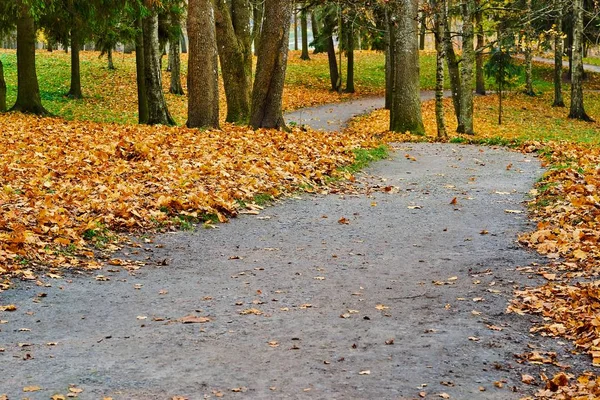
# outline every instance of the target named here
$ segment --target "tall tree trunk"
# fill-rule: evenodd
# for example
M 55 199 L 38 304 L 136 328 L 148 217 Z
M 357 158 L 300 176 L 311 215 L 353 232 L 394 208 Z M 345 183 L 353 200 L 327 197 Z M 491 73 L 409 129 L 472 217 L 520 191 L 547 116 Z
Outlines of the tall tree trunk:
M 476 50 L 476 93 L 482 95 L 486 94 L 484 71 L 483 67 L 484 65 L 484 59 L 483 54 L 485 46 L 485 39 L 482 18 L 482 12 L 480 8 L 480 0 L 477 0 L 477 10 L 475 16 L 477 37 Z
M 114 70 L 116 69 L 114 64 L 113 57 L 113 49 L 111 48 L 109 48 L 107 52 L 107 68 L 110 70 Z
M 294 31 L 294 49 L 295 51 L 299 50 L 298 29 L 298 14 L 297 9 L 295 3 L 293 3 L 292 7 L 293 11 Z
M 317 40 L 315 39 L 318 38 L 320 33 L 319 28 L 319 22 L 316 16 L 316 14 L 314 10 L 312 13 L 311 11 L 311 28 L 313 35 L 313 40 Z M 313 54 L 317 54 L 323 51 L 322 47 L 315 43 L 314 45 L 314 49 Z
M 0 59 L 0 112 L 4 112 L 7 110 L 6 97 L 7 89 L 4 74 L 2 61 Z
M 17 35 L 17 76 L 18 86 L 16 102 L 10 111 L 16 111 L 41 115 L 46 115 L 50 113 L 42 106 L 36 70 L 35 49 L 36 34 L 34 20 L 29 13 L 29 8 L 23 0 L 18 0 Z
M 216 34 L 220 62 L 225 89 L 227 105 L 227 122 L 246 124 L 249 121 L 252 84 L 252 40 L 250 24 L 251 12 L 251 3 L 247 0 L 234 0 L 230 1 L 220 0 L 214 0 L 216 7 Z
M 83 97 L 81 88 L 80 67 L 80 40 L 79 33 L 76 27 L 74 26 L 71 29 L 71 74 L 70 89 L 66 96 L 76 99 L 80 99 Z
M 339 91 L 339 85 L 340 79 L 334 43 L 333 36 L 329 36 L 327 39 L 327 46 L 328 60 L 330 76 L 331 90 L 334 91 Z
M 162 81 L 160 62 L 161 53 L 159 48 L 158 31 L 158 15 L 155 10 L 150 10 L 151 14 L 143 18 L 142 24 L 143 28 L 144 64 L 144 71 L 146 95 L 148 106 L 148 119 L 146 123 L 150 125 L 162 124 L 163 125 L 176 125 L 170 114 L 163 94 Z
M 300 20 L 301 18 L 301 29 L 302 43 L 302 47 L 301 60 L 310 60 L 308 45 L 308 18 L 306 5 L 303 5 L 301 9 Z
M 384 11 L 385 25 L 385 89 L 385 109 L 390 110 L 392 105 L 393 81 L 393 69 L 392 48 L 390 32 L 389 15 L 389 11 L 387 6 Z
M 171 65 L 170 90 L 168 91 L 173 94 L 180 95 L 184 95 L 184 91 L 181 84 L 181 65 L 180 44 L 180 40 L 179 36 L 170 42 L 169 51 L 169 62 Z
M 347 67 L 346 89 L 345 90 L 346 93 L 355 93 L 354 78 L 354 44 L 355 46 L 354 37 L 354 33 L 353 22 L 351 19 L 346 25 L 345 31 L 347 40 L 346 41 Z
M 444 44 L 444 30 L 442 13 L 441 8 L 446 6 L 446 0 L 433 0 L 434 14 L 434 33 L 436 53 L 436 74 L 435 97 L 435 110 L 437 130 L 437 137 L 441 140 L 446 140 L 448 137 L 445 123 L 444 106 L 443 102 L 444 98 L 444 61 L 445 57 Z
M 462 92 L 461 77 L 459 67 L 459 61 L 456 55 L 452 41 L 452 37 L 450 29 L 450 25 L 448 15 L 448 6 L 447 2 L 442 2 L 445 4 L 441 11 L 444 29 L 444 49 L 446 56 L 448 71 L 452 94 L 452 99 L 458 126 L 457 131 L 464 130 L 464 122 L 462 121 L 461 104 Z
M 418 28 L 420 29 L 419 34 L 419 50 L 425 50 L 426 29 L 426 17 L 425 12 L 421 12 L 420 14 L 419 23 L 420 27 Z
M 262 30 L 264 25 L 265 9 L 264 1 L 258 1 L 253 3 L 253 22 L 252 35 L 254 46 L 254 54 L 257 55 L 258 53 L 259 44 L 262 34 Z
M 188 52 L 188 43 L 186 39 L 186 36 L 184 32 L 182 32 L 180 44 L 181 46 L 181 53 L 183 54 L 187 54 Z
M 148 109 L 148 104 L 146 94 L 145 75 L 145 71 L 144 67 L 145 63 L 144 50 L 144 43 L 141 17 L 136 20 L 137 33 L 135 39 L 136 72 L 138 108 L 138 122 L 141 124 L 146 124 L 149 118 Z
M 460 68 L 461 78 L 461 87 L 460 108 L 461 116 L 460 120 L 463 124 L 462 129 L 457 129 L 457 133 L 463 133 L 471 135 L 474 134 L 473 119 L 473 112 L 474 108 L 473 99 L 473 80 L 474 76 L 473 72 L 475 61 L 475 53 L 473 45 L 474 39 L 473 19 L 475 6 L 474 5 L 474 0 L 462 0 L 461 9 L 463 20 L 463 51 Z
M 188 68 L 188 127 L 199 128 L 212 127 L 219 127 L 219 98 L 218 75 L 218 59 L 217 42 L 213 9 L 211 0 L 188 0 L 188 15 L 187 26 L 190 50 Z
M 569 118 L 591 121 L 591 119 L 586 113 L 584 107 L 583 86 L 582 88 L 583 74 L 583 0 L 573 0 L 573 42 L 572 57 L 573 61 L 571 79 L 571 103 L 570 107 Z
M 418 38 L 416 34 L 418 27 L 417 17 L 418 13 L 418 0 L 393 0 L 389 2 L 390 11 L 389 19 L 390 31 L 390 47 L 393 66 L 392 76 L 393 80 L 392 99 L 390 114 L 390 130 L 396 132 L 410 132 L 416 134 L 424 134 L 424 126 L 422 121 L 419 82 L 419 61 Z
M 286 128 L 282 112 L 282 98 L 288 54 L 288 43 L 291 12 L 291 5 L 289 0 L 265 0 L 265 21 L 259 47 L 255 81 L 253 86 L 250 124 L 254 129 L 263 128 Z
M 562 79 L 563 67 L 562 63 L 563 47 L 563 21 L 563 0 L 554 0 L 554 6 L 556 15 L 555 20 L 554 55 L 554 98 L 553 107 L 565 107 L 562 91 Z
M 527 18 L 525 26 L 525 33 L 524 31 L 525 38 L 524 43 L 525 41 L 525 94 L 531 96 L 535 96 L 535 93 L 533 89 L 533 47 L 532 49 L 533 34 L 534 34 L 531 20 L 533 12 L 532 7 L 532 0 L 526 0 L 526 6 Z

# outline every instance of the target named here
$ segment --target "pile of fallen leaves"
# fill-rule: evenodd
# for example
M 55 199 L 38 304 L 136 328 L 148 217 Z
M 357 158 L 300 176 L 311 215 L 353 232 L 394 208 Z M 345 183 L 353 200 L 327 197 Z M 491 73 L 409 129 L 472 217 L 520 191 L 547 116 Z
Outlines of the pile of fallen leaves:
M 339 167 L 355 160 L 351 149 L 376 143 L 366 134 L 356 136 L 296 129 L 290 132 L 256 130 L 225 124 L 222 130 L 202 131 L 191 129 L 74 122 L 14 114 L 4 114 L 0 120 L 0 276 L 10 274 L 33 279 L 32 268 L 39 266 L 96 268 L 98 264 L 85 239 L 108 237 L 116 232 L 131 232 L 169 227 L 181 221 L 201 219 L 203 215 L 212 214 L 224 221 L 258 194 L 278 196 L 302 187 L 319 184 Z
M 546 382 L 545 388 L 538 391 L 535 395 L 536 398 L 541 399 L 569 400 L 583 400 L 596 399 L 600 397 L 600 380 L 591 373 L 585 373 L 575 379 L 573 375 L 568 375 L 563 372 L 557 374 L 551 379 L 542 374 L 542 380 Z M 532 398 L 529 397 L 521 400 L 527 400 Z

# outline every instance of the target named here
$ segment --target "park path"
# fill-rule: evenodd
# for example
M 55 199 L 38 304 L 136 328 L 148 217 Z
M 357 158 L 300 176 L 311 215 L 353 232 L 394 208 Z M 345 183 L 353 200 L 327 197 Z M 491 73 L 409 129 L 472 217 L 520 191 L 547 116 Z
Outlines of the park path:
M 17 312 L 0 312 L 0 393 L 10 398 L 48 399 L 52 395 L 81 390 L 80 398 L 146 399 L 203 398 L 270 399 L 435 399 L 447 394 L 450 399 L 517 399 L 534 388 L 521 383 L 521 373 L 537 375 L 537 367 L 518 364 L 513 356 L 533 348 L 565 354 L 565 345 L 529 335 L 530 319 L 503 313 L 514 289 L 535 282 L 515 269 L 539 261 L 536 255 L 514 244 L 518 233 L 532 228 L 523 214 L 522 200 L 542 171 L 539 162 L 531 156 L 496 148 L 448 144 L 397 144 L 392 156 L 360 173 L 355 189 L 331 194 L 303 195 L 281 201 L 256 215 L 243 215 L 217 228 L 171 233 L 139 241 L 140 247 L 126 248 L 120 256 L 143 261 L 148 265 L 134 272 L 117 265 L 91 274 L 75 274 L 58 279 L 42 276 L 39 283 L 24 282 L 0 294 L 0 304 L 16 304 Z M 344 108 L 336 105 L 310 111 L 320 121 Z
M 589 64 L 584 64 L 584 70 L 587 71 L 591 72 L 600 73 L 600 66 L 597 66 Z M 554 60 L 542 57 L 533 57 L 533 61 L 534 61 L 547 64 L 554 64 Z M 563 61 L 563 67 L 569 68 L 569 62 L 567 61 Z

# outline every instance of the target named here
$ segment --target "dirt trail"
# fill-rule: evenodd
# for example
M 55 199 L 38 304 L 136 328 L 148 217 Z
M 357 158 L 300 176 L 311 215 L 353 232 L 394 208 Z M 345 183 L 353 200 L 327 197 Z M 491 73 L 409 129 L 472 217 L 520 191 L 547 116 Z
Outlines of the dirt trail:
M 370 167 L 357 186 L 357 194 L 310 195 L 284 200 L 256 215 L 242 216 L 216 228 L 162 235 L 138 249 L 128 249 L 125 255 L 145 260 L 149 265 L 132 274 L 117 266 L 91 275 L 75 275 L 61 279 L 42 278 L 52 287 L 40 287 L 31 282 L 0 294 L 0 304 L 17 304 L 18 311 L 0 313 L 0 349 L 0 393 L 16 398 L 47 399 L 58 393 L 66 395 L 71 384 L 82 390 L 81 399 L 170 399 L 174 395 L 188 398 L 307 399 L 414 399 L 423 391 L 428 400 L 447 392 L 451 399 L 518 399 L 529 387 L 520 383 L 521 371 L 535 375 L 539 368 L 517 364 L 513 355 L 527 351 L 530 343 L 545 349 L 550 343 L 528 335 L 529 319 L 503 314 L 514 287 L 533 283 L 514 269 L 538 260 L 536 255 L 515 245 L 517 234 L 530 228 L 524 214 L 505 211 L 522 210 L 521 201 L 542 171 L 535 157 L 499 149 L 437 144 L 400 144 L 391 158 Z M 188 325 L 178 321 L 189 314 L 200 318 Z M 40 386 L 40 391 L 22 393 L 25 386 Z M 110 281 L 93 279 L 99 273 Z M 493 384 L 504 380 L 502 389 Z

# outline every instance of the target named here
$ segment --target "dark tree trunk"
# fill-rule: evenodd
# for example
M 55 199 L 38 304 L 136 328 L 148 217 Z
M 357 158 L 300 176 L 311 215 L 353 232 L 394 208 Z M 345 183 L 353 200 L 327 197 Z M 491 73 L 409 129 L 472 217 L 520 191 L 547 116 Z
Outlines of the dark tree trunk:
M 389 16 L 387 7 L 386 6 L 384 15 L 385 21 L 385 88 L 386 86 L 385 95 L 385 109 L 390 110 L 392 104 L 393 82 L 393 60 L 391 56 L 392 50 L 390 32 Z
M 435 98 L 435 109 L 437 132 L 438 139 L 442 140 L 446 140 L 448 136 L 445 123 L 444 106 L 443 102 L 444 98 L 444 61 L 445 57 L 444 46 L 444 28 L 441 7 L 445 7 L 446 0 L 436 1 L 434 0 L 433 4 L 434 10 L 434 33 L 436 53 L 436 75 Z
M 442 10 L 442 16 L 444 28 L 444 51 L 445 51 L 449 77 L 452 94 L 452 99 L 458 126 L 457 131 L 464 130 L 464 122 L 460 119 L 462 118 L 461 107 L 461 101 L 460 103 L 462 89 L 460 72 L 459 67 L 459 61 L 457 57 L 453 46 L 447 9 L 448 5 L 446 4 Z
M 184 95 L 184 91 L 181 84 L 181 69 L 180 46 L 180 42 L 179 37 L 170 42 L 169 54 L 169 58 L 171 66 L 170 89 L 170 93 L 178 95 Z
M 301 12 L 301 29 L 302 43 L 302 47 L 301 60 L 310 60 L 308 45 L 308 17 L 307 12 L 306 5 L 303 5 Z
M 536 96 L 533 88 L 533 51 L 532 44 L 534 32 L 531 21 L 533 15 L 532 4 L 532 0 L 526 0 L 526 4 L 527 20 L 525 24 L 525 41 L 524 39 L 525 47 L 525 94 L 532 96 Z
M 7 89 L 5 80 L 2 61 L 0 59 L 0 112 L 5 112 L 7 109 L 6 99 L 6 95 Z
M 334 41 L 331 35 L 327 40 L 327 46 L 328 60 L 330 76 L 331 90 L 334 91 L 338 91 L 340 79 L 338 69 Z
M 265 21 L 259 47 L 255 81 L 252 94 L 252 103 L 250 124 L 254 129 L 263 128 L 286 128 L 282 112 L 282 99 L 288 52 L 288 42 L 291 12 L 292 8 L 289 0 L 265 0 Z
M 252 14 L 251 3 L 247 0 L 234 0 L 230 1 L 220 0 L 214 0 L 216 7 L 216 16 L 217 42 L 227 102 L 227 122 L 247 124 L 249 119 L 252 87 L 252 40 L 250 24 L 250 19 Z
M 422 121 L 419 82 L 419 61 L 418 38 L 416 34 L 418 27 L 417 15 L 418 11 L 418 0 L 391 0 L 389 5 L 390 52 L 393 66 L 392 71 L 392 102 L 390 112 L 390 130 L 396 132 L 410 132 L 416 134 L 424 134 L 424 126 Z
M 186 35 L 182 33 L 181 38 L 180 45 L 182 55 L 183 54 L 187 54 L 188 52 L 188 43 L 186 40 Z
M 311 13 L 311 29 L 313 34 L 313 38 L 315 39 L 319 37 L 319 24 L 318 20 L 314 11 L 312 12 Z M 317 54 L 321 52 L 322 52 L 322 50 L 321 46 L 315 44 L 313 54 Z
M 137 94 L 138 100 L 138 122 L 141 124 L 146 124 L 149 118 L 148 109 L 148 104 L 146 94 L 145 75 L 144 64 L 145 66 L 144 47 L 144 43 L 141 17 L 136 22 L 138 32 L 136 35 L 135 45 L 136 65 Z
M 355 47 L 354 38 L 354 33 L 353 24 L 351 20 L 346 26 L 345 32 L 347 40 L 346 42 L 347 46 L 346 50 L 347 54 L 347 71 L 346 86 L 345 93 L 355 93 L 354 80 L 354 45 Z
M 419 20 L 420 27 L 419 36 L 419 50 L 425 50 L 426 29 L 426 16 L 424 12 L 421 12 L 421 14 Z
M 572 57 L 573 61 L 571 79 L 571 103 L 570 107 L 569 118 L 578 119 L 591 122 L 591 118 L 586 114 L 584 107 L 583 84 L 583 62 L 582 58 L 583 54 L 583 0 L 573 0 L 573 42 Z
M 189 0 L 187 26 L 190 51 L 188 67 L 188 127 L 195 128 L 219 128 L 219 98 L 218 75 L 218 60 L 217 41 L 213 8 L 211 0 Z
M 17 20 L 17 76 L 18 86 L 16 102 L 10 111 L 16 111 L 41 115 L 46 115 L 50 113 L 42 106 L 36 70 L 35 51 L 36 32 L 33 18 L 29 14 L 29 10 L 22 0 L 18 1 L 19 14 Z
M 78 30 L 73 26 L 71 29 L 71 74 L 70 89 L 66 96 L 75 99 L 80 99 L 83 97 L 81 87 L 80 62 L 80 39 Z
M 116 69 L 114 64 L 113 57 L 113 49 L 111 48 L 109 48 L 107 52 L 107 68 L 110 70 L 114 70 Z
M 555 23 L 554 52 L 554 98 L 553 107 L 565 107 L 562 91 L 562 80 L 563 66 L 562 62 L 563 48 L 563 41 L 562 37 L 563 33 L 563 25 L 562 21 L 563 17 L 563 0 L 554 0 L 555 14 L 556 12 Z
M 298 14 L 297 9 L 295 3 L 292 5 L 293 11 L 294 31 L 294 49 L 295 51 L 299 50 L 298 29 Z
M 486 91 L 484 73 L 484 59 L 483 55 L 485 44 L 485 39 L 483 26 L 482 19 L 482 11 L 479 9 L 480 5 L 480 0 L 477 0 L 477 10 L 475 16 L 477 37 L 476 50 L 476 93 L 480 95 L 485 95 Z
M 262 34 L 265 12 L 264 2 L 262 1 L 253 3 L 253 20 L 252 37 L 254 44 L 254 54 L 257 55 L 258 53 L 259 44 Z
M 150 10 L 151 14 L 143 18 L 142 22 L 143 28 L 144 66 L 145 88 L 145 92 L 148 105 L 148 119 L 146 123 L 150 125 L 155 125 L 159 124 L 166 125 L 176 125 L 170 114 L 163 94 L 162 81 L 160 62 L 161 52 L 159 48 L 158 31 L 158 15 L 155 10 Z

